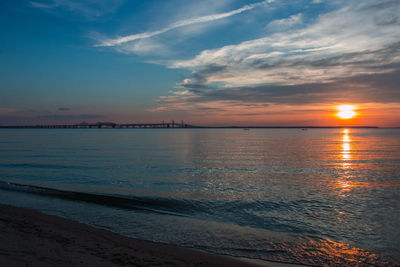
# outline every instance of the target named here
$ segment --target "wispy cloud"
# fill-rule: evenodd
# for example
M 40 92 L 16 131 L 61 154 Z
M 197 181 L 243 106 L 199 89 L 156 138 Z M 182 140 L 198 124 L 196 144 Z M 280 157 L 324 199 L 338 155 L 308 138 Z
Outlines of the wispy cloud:
M 83 114 L 73 115 L 75 114 L 65 115 L 51 114 L 49 115 L 44 115 L 37 117 L 39 118 L 46 119 L 65 120 L 84 119 L 99 119 L 104 117 L 104 115 L 92 114 Z
M 6 114 L 11 113 L 15 111 L 15 109 L 4 107 L 0 107 L 0 114 Z
M 3 114 L 0 113 L 0 125 L 32 125 L 55 124 L 68 124 L 80 122 L 85 121 L 91 121 L 91 122 L 95 121 L 102 120 L 107 117 L 103 115 L 97 114 L 81 114 L 61 115 L 51 114 L 38 116 L 23 114 L 25 113 Z
M 345 79 L 333 83 L 325 84 L 279 85 L 263 85 L 251 87 L 244 87 L 209 89 L 204 88 L 200 90 L 194 89 L 182 89 L 178 91 L 171 91 L 170 95 L 158 98 L 158 106 L 150 110 L 154 112 L 172 112 L 187 113 L 198 122 L 207 122 L 206 118 L 212 117 L 219 124 L 226 122 L 230 124 L 260 124 L 265 125 L 265 121 L 270 125 L 313 125 L 334 124 L 338 122 L 329 120 L 334 105 L 350 102 L 354 104 L 358 103 L 368 110 L 376 109 L 385 110 L 385 115 L 379 114 L 382 125 L 398 125 L 400 119 L 390 118 L 390 112 L 399 112 L 400 92 L 397 87 L 400 82 L 400 71 L 396 72 L 376 75 L 367 75 Z M 369 118 L 365 111 L 363 117 Z M 364 124 L 360 120 L 360 125 Z
M 276 20 L 273 21 L 268 24 L 267 27 L 278 29 L 280 30 L 288 28 L 293 26 L 302 22 L 302 15 L 300 12 L 299 14 L 293 15 L 288 18 L 287 18 Z
M 88 19 L 93 19 L 109 14 L 113 12 L 122 4 L 124 0 L 52 0 L 48 1 L 31 1 L 29 2 L 32 7 L 39 8 L 49 11 L 52 11 L 58 9 L 63 9 L 83 16 Z
M 41 2 L 30 1 L 31 6 L 39 8 L 49 9 L 57 7 L 61 5 L 61 3 L 55 0 L 47 3 Z
M 351 4 L 336 11 L 323 15 L 312 25 L 301 29 L 283 33 L 276 33 L 266 37 L 249 41 L 212 50 L 205 50 L 192 59 L 172 61 L 168 67 L 189 69 L 193 72 L 192 84 L 218 82 L 223 83 L 227 86 L 243 86 L 263 84 L 281 84 L 290 85 L 312 83 L 328 83 L 344 77 L 351 77 L 359 75 L 391 72 L 396 69 L 393 64 L 400 62 L 400 18 L 400 5 L 398 1 L 385 1 L 383 5 L 374 5 L 375 1 L 363 1 L 361 4 L 357 3 Z M 220 69 L 215 72 L 216 66 Z M 214 71 L 208 71 L 211 67 Z M 191 83 L 186 83 L 188 87 Z
M 257 7 L 265 5 L 273 1 L 274 0 L 265 0 L 265 1 L 254 3 L 255 4 L 246 5 L 238 9 L 223 13 L 219 13 L 215 14 L 198 17 L 178 21 L 158 30 L 145 32 L 116 38 L 112 39 L 105 39 L 95 46 L 102 46 L 106 47 L 113 46 L 117 46 L 125 43 L 148 38 L 165 33 L 174 29 L 199 23 L 203 23 L 208 22 L 219 20 L 251 10 Z

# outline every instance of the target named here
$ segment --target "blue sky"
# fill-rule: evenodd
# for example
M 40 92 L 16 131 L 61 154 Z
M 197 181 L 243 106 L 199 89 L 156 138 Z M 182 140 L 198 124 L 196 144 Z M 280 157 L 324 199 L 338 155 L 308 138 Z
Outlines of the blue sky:
M 335 105 L 355 104 L 362 115 L 351 123 L 387 126 L 400 126 L 396 112 L 400 111 L 399 74 L 400 52 L 400 1 L 387 0 L 375 1 L 273 0 L 246 1 L 224 0 L 213 1 L 163 0 L 154 1 L 102 0 L 20 0 L 22 1 L 0 1 L 0 124 L 72 123 L 86 121 L 139 122 L 143 121 L 182 120 L 195 124 L 220 125 L 326 125 L 341 124 L 331 117 Z

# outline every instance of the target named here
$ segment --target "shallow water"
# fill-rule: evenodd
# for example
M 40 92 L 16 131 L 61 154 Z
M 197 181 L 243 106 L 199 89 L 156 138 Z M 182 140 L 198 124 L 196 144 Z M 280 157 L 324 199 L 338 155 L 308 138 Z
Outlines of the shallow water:
M 328 129 L 253 129 L 246 131 L 239 129 L 0 129 L 0 202 L 31 208 L 77 220 L 130 236 L 236 256 L 314 265 L 356 264 L 391 265 L 400 264 L 400 129 Z

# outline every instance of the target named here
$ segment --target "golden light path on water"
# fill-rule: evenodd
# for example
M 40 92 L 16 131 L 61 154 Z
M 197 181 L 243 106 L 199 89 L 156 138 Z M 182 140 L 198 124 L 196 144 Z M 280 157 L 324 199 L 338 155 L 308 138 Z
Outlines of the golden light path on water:
M 345 129 L 342 131 L 341 144 L 342 148 L 341 151 L 342 167 L 344 171 L 344 176 L 338 182 L 338 187 L 341 188 L 340 195 L 344 197 L 346 192 L 350 191 L 352 184 L 350 180 L 349 181 L 350 175 L 348 174 L 351 168 L 351 161 L 352 157 L 351 150 L 351 142 L 350 133 L 349 129 Z
M 336 259 L 344 259 L 348 266 L 362 266 L 365 264 L 370 265 L 391 266 L 390 262 L 376 254 L 372 251 L 355 246 L 343 241 L 336 241 L 329 238 L 325 238 L 316 242 L 313 240 L 309 240 L 309 243 L 303 245 L 305 251 L 312 250 L 307 247 L 311 244 L 318 248 L 319 254 L 311 255 L 309 256 L 317 258 L 323 255 L 327 258 L 329 263 L 333 265 L 340 265 L 340 261 Z M 343 129 L 338 143 L 341 147 L 337 149 L 339 153 L 337 156 L 341 162 L 342 174 L 335 183 L 334 188 L 338 189 L 338 196 L 342 198 L 351 198 L 351 191 L 356 187 L 365 187 L 372 186 L 367 182 L 365 183 L 353 181 L 354 177 L 351 173 L 353 168 L 357 168 L 356 166 L 352 166 L 353 155 L 352 154 L 352 143 L 353 141 L 350 135 L 351 133 L 349 129 Z M 342 211 L 338 211 L 338 215 L 336 219 L 337 224 L 345 225 L 350 223 L 347 212 Z M 366 259 L 371 262 L 367 263 L 366 264 Z
M 351 160 L 351 140 L 349 135 L 349 131 L 348 129 L 344 129 L 343 131 L 342 142 L 342 152 L 343 166 L 347 168 L 351 166 L 351 163 L 348 161 Z
M 344 197 L 347 196 L 350 191 L 356 187 L 371 187 L 375 186 L 382 187 L 388 187 L 399 186 L 399 182 L 369 181 L 360 181 L 359 179 L 355 180 L 354 174 L 352 174 L 356 169 L 360 168 L 360 163 L 354 165 L 352 161 L 358 160 L 362 160 L 362 158 L 360 159 L 361 154 L 354 151 L 358 150 L 365 150 L 370 149 L 370 145 L 360 145 L 360 140 L 356 140 L 352 139 L 350 129 L 343 129 L 341 133 L 340 140 L 340 145 L 338 158 L 341 162 L 340 165 L 343 171 L 341 175 L 339 180 L 335 184 L 335 188 L 340 190 L 340 196 Z M 353 143 L 358 143 L 356 150 Z

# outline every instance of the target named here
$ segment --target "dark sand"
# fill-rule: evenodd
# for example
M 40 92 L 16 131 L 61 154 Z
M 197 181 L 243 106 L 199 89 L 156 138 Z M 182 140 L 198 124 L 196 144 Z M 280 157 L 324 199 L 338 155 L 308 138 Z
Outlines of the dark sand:
M 259 264 L 228 257 L 211 254 L 194 250 L 125 237 L 108 231 L 94 228 L 84 224 L 30 210 L 0 204 L 0 266 L 116 266 L 120 265 L 141 266 L 260 266 Z M 274 266 L 274 264 L 269 265 L 265 262 L 264 266 Z

